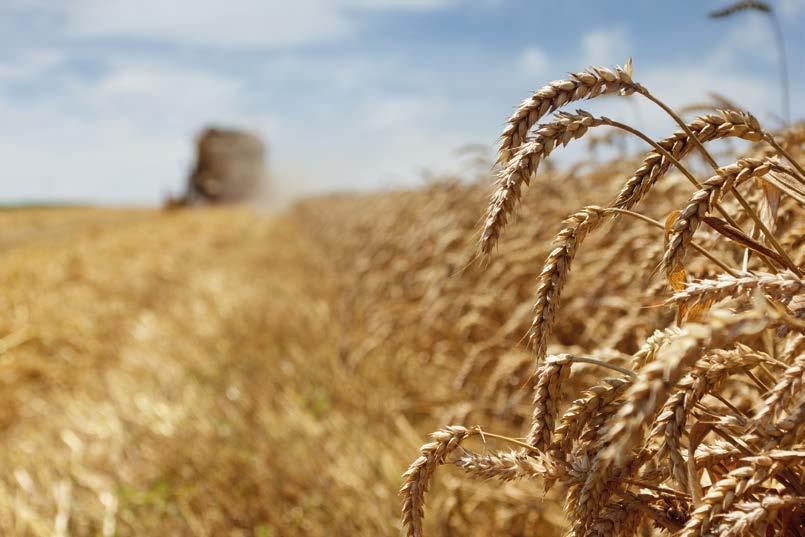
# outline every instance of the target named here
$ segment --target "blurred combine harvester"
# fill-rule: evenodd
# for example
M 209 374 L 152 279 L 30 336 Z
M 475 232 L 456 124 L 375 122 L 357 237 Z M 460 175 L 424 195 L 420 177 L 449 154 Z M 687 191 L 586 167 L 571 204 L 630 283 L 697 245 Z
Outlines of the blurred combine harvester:
M 257 193 L 267 175 L 265 161 L 265 147 L 260 138 L 251 133 L 239 130 L 210 127 L 203 130 L 197 138 L 195 166 L 188 179 L 185 193 L 181 198 L 168 200 L 168 206 L 205 204 L 236 203 L 249 200 Z

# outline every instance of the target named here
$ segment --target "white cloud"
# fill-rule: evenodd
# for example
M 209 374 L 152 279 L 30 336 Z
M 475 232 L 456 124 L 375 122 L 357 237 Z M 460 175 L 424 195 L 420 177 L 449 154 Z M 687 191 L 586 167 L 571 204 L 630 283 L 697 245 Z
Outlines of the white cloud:
M 270 47 L 283 47 L 330 41 L 349 37 L 360 29 L 360 13 L 383 10 L 431 10 L 451 6 L 460 0 L 304 0 L 282 1 L 260 0 L 169 0 L 75 0 L 71 2 L 14 1 L 5 8 L 17 12 L 36 7 L 37 14 L 47 13 L 62 22 L 67 33 L 77 38 L 126 37 L 163 42 L 229 48 L 257 46 Z
M 344 4 L 351 6 L 378 9 L 433 9 L 446 7 L 457 3 L 456 0 L 347 0 Z
M 287 125 L 274 144 L 278 175 L 281 179 L 307 177 L 309 185 L 317 190 L 383 188 L 416 184 L 422 180 L 420 172 L 424 168 L 446 172 L 455 158 L 450 152 L 473 136 L 461 127 L 459 115 L 466 113 L 462 107 L 451 106 L 448 98 L 430 93 L 423 93 L 415 95 L 394 95 L 375 93 L 360 100 L 326 112 L 327 116 L 318 118 L 317 136 L 312 136 L 304 125 Z M 304 144 L 292 143 L 305 138 Z
M 135 66 L 118 68 L 87 87 L 82 99 L 86 104 L 86 109 L 98 115 L 122 115 L 148 129 L 163 125 L 188 124 L 192 121 L 227 113 L 238 108 L 238 102 L 241 97 L 242 85 L 239 81 L 209 72 Z
M 423 122 L 434 117 L 449 104 L 446 100 L 429 98 L 418 96 L 373 96 L 366 100 L 361 107 L 364 111 L 361 115 L 364 119 L 362 123 L 371 129 L 376 130 L 384 134 L 393 134 L 394 129 L 409 127 Z
M 434 56 L 425 57 L 404 47 L 374 51 L 370 42 L 357 41 L 362 47 L 339 47 L 338 40 L 325 47 L 296 50 L 293 45 L 348 38 L 378 10 L 434 10 L 452 6 L 461 0 L 301 0 L 280 13 L 274 0 L 236 0 L 224 10 L 210 0 L 140 3 L 94 0 L 55 3 L 47 0 L 26 0 L 61 16 L 55 43 L 67 43 L 63 52 L 44 48 L 21 48 L 0 66 L 0 75 L 23 89 L 0 89 L 0 124 L 13 135 L 0 140 L 7 180 L 1 195 L 5 199 L 56 197 L 110 202 L 155 202 L 166 189 L 179 190 L 192 159 L 192 135 L 210 121 L 258 130 L 270 146 L 269 163 L 283 189 L 304 182 L 296 191 L 379 187 L 418 183 L 421 167 L 442 171 L 455 170 L 453 149 L 473 141 L 492 145 L 511 109 L 536 86 L 591 63 L 610 65 L 623 62 L 629 54 L 632 35 L 627 29 L 598 29 L 585 34 L 577 44 L 532 42 L 524 49 L 451 49 L 452 41 L 433 42 Z M 694 61 L 664 51 L 667 62 L 636 63 L 636 78 L 674 106 L 701 100 L 714 89 L 759 113 L 778 109 L 773 60 L 766 76 L 751 68 L 763 62 L 758 50 L 769 29 L 763 17 L 746 17 L 729 23 Z M 611 97 L 577 104 L 596 113 L 601 112 L 663 137 L 677 128 L 661 112 L 636 96 L 626 99 Z M 555 154 L 557 161 L 566 161 L 586 151 L 583 141 Z M 131 37 L 108 47 L 84 40 L 96 36 Z M 210 47 L 234 47 L 246 48 L 210 52 L 210 62 L 198 58 Z M 138 46 L 155 41 L 169 41 L 182 47 Z M 251 46 L 286 48 L 257 55 Z M 753 32 L 752 44 L 746 49 L 741 33 Z M 805 100 L 792 95 L 795 104 Z
M 213 1 L 179 0 L 168 2 L 157 0 L 145 0 L 134 2 L 127 0 L 82 0 L 66 11 L 68 33 L 83 37 L 111 36 L 118 37 L 125 36 L 165 41 L 226 47 L 249 46 L 284 46 L 342 37 L 352 30 L 352 22 L 330 3 L 314 0 L 295 0 L 291 2 L 266 2 L 259 0 Z
M 36 98 L 19 101 L 0 96 L 0 122 L 14 137 L 0 138 L 0 148 L 9 180 L 2 196 L 7 200 L 46 199 L 58 198 L 84 201 L 154 203 L 168 190 L 179 191 L 192 161 L 193 134 L 209 121 L 257 130 L 276 129 L 276 121 L 264 114 L 260 116 L 242 107 L 243 87 L 239 81 L 205 72 L 137 66 L 117 67 L 97 80 L 56 77 L 49 81 L 59 90 Z
M 777 5 L 781 14 L 788 19 L 798 19 L 805 11 L 805 0 L 779 0 Z
M 751 58 L 765 62 L 776 62 L 778 53 L 776 40 L 768 17 L 761 14 L 748 12 L 742 17 L 713 21 L 712 31 L 720 35 L 713 57 L 713 61 L 718 61 L 737 70 L 746 65 L 747 59 Z
M 522 52 L 520 58 L 520 68 L 524 75 L 531 77 L 537 77 L 545 75 L 550 65 L 550 60 L 547 53 L 541 48 L 537 47 L 529 47 Z
M 599 65 L 608 66 L 616 64 L 622 64 L 630 54 L 630 41 L 625 31 L 621 29 L 602 29 L 589 31 L 581 36 L 581 46 L 583 61 L 588 65 Z
M 22 80 L 32 78 L 58 66 L 63 62 L 65 56 L 63 52 L 54 49 L 42 48 L 37 48 L 24 51 L 11 60 L 0 63 L 0 80 Z

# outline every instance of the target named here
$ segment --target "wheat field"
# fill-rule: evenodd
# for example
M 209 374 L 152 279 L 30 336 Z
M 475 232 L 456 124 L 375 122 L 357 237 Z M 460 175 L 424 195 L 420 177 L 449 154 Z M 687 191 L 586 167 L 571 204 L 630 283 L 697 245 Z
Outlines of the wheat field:
M 805 509 L 803 399 L 805 306 L 802 154 L 805 132 L 801 125 L 770 132 L 749 112 L 722 109 L 683 119 L 640 83 L 629 64 L 612 69 L 592 68 L 545 86 L 519 105 L 504 129 L 494 171 L 474 182 L 447 177 L 415 190 L 314 197 L 271 216 L 246 207 L 160 210 L 76 208 L 24 209 L 0 211 L 0 285 L 4 312 L 0 319 L 0 439 L 0 529 L 4 535 L 193 535 L 270 536 L 301 535 L 802 535 Z M 558 109 L 603 95 L 646 99 L 666 110 L 681 126 L 657 141 L 614 119 Z M 567 170 L 538 170 L 542 160 L 600 127 L 615 128 L 645 141 L 647 152 L 600 163 L 591 159 Z M 728 137 L 746 143 L 719 164 L 705 146 Z
M 472 479 L 504 481 L 537 481 L 547 491 L 560 483 L 568 535 L 630 535 L 654 531 L 689 537 L 704 535 L 801 534 L 803 527 L 802 467 L 803 379 L 801 219 L 805 176 L 799 163 L 798 128 L 774 135 L 747 111 L 723 110 L 687 122 L 635 78 L 630 61 L 613 69 L 594 67 L 546 85 L 522 102 L 508 121 L 499 146 L 497 182 L 481 230 L 477 255 L 488 261 L 543 159 L 596 127 L 613 127 L 640 139 L 653 148 L 613 195 L 599 197 L 608 205 L 582 205 L 564 220 L 543 261 L 527 332 L 536 368 L 523 384 L 533 386 L 531 413 L 526 437 L 500 435 L 479 426 L 447 425 L 435 432 L 403 476 L 403 521 L 408 537 L 424 535 L 424 499 L 439 465 L 452 464 Z M 607 257 L 607 268 L 618 265 L 634 285 L 656 274 L 671 296 L 662 301 L 655 287 L 642 295 L 675 310 L 675 323 L 660 323 L 637 349 L 593 342 L 583 353 L 549 348 L 555 329 L 568 323 L 560 317 L 571 268 L 581 266 L 573 275 L 591 287 L 600 280 L 604 298 L 582 293 L 588 310 L 599 310 L 608 297 L 622 297 L 606 272 L 591 275 L 576 258 L 590 234 L 616 220 L 640 221 L 654 226 L 662 236 L 649 248 L 626 251 L 613 245 L 598 252 L 617 251 L 616 257 Z M 632 126 L 577 110 L 575 114 L 557 110 L 562 106 L 604 95 L 639 96 L 659 107 L 681 127 L 669 138 L 653 140 Z M 657 218 L 637 210 L 673 167 L 695 191 L 665 210 L 656 202 Z M 725 138 L 739 138 L 757 145 L 731 165 L 719 165 L 704 143 Z M 574 386 L 573 365 L 618 373 L 575 392 L 578 397 L 567 406 L 562 390 Z M 605 320 L 609 332 L 635 334 L 635 316 L 614 313 Z M 712 171 L 700 181 L 681 160 L 695 151 Z M 468 449 L 462 442 L 474 437 L 509 445 L 510 450 Z M 656 264 L 636 263 L 626 255 L 644 250 L 660 258 Z M 699 245 L 692 239 L 705 224 L 715 234 Z M 511 376 L 511 369 L 499 376 L 502 360 L 498 356 L 492 378 Z M 638 305 L 638 321 L 655 321 Z M 704 264 L 693 268 L 691 249 Z M 662 200 L 674 200 L 674 192 L 663 191 Z M 508 404 L 522 396 L 518 392 L 505 398 Z M 552 121 L 539 122 L 549 112 L 556 112 Z M 544 221 L 546 215 L 537 213 L 528 219 Z M 609 229 L 609 236 L 621 237 L 619 230 Z

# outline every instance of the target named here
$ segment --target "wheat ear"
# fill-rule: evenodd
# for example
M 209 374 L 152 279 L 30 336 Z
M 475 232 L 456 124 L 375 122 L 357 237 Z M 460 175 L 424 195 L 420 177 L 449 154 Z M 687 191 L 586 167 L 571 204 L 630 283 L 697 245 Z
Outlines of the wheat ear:
M 737 537 L 753 534 L 754 529 L 763 524 L 767 524 L 783 509 L 803 508 L 805 504 L 805 498 L 794 496 L 782 496 L 766 495 L 759 501 L 740 502 L 734 505 L 734 509 L 723 515 L 717 533 L 721 537 Z M 761 531 L 754 534 L 765 534 Z
M 521 451 L 510 451 L 491 454 L 481 455 L 470 452 L 466 452 L 452 463 L 465 471 L 468 475 L 480 479 L 497 479 L 503 481 L 511 481 L 524 478 L 534 478 L 563 479 L 567 477 L 567 472 L 562 470 L 556 465 L 549 465 L 544 462 L 526 454 Z
M 679 213 L 672 226 L 667 247 L 661 265 L 662 270 L 670 274 L 683 264 L 685 254 L 695 232 L 701 224 L 702 220 L 711 210 L 723 193 L 731 189 L 736 185 L 752 177 L 760 177 L 775 168 L 775 164 L 766 159 L 747 158 L 740 160 L 734 164 L 719 169 L 719 173 L 703 183 L 701 189 L 694 193 L 686 205 Z
M 545 363 L 537 370 L 537 382 L 533 399 L 532 425 L 527 437 L 527 443 L 534 446 L 541 451 L 545 451 L 550 444 L 557 412 L 558 396 L 559 387 L 563 382 L 569 376 L 572 364 L 572 358 L 566 354 L 553 356 L 547 358 Z
M 716 114 L 709 114 L 696 118 L 688 124 L 688 128 L 702 143 L 728 137 L 736 137 L 751 141 L 760 141 L 763 137 L 763 132 L 756 118 L 750 114 L 731 110 L 723 110 Z M 659 179 L 667 173 L 673 163 L 659 151 L 654 150 L 646 154 L 641 165 L 625 183 L 612 205 L 614 207 L 629 209 L 637 205 Z M 696 148 L 695 142 L 685 130 L 679 130 L 669 137 L 656 142 L 679 161 Z
M 765 294 L 786 302 L 794 296 L 805 290 L 805 280 L 787 270 L 777 274 L 759 273 L 743 275 L 739 277 L 720 274 L 716 280 L 701 279 L 685 285 L 684 290 L 675 293 L 666 303 L 681 303 L 691 306 L 698 303 L 709 302 L 713 303 L 728 298 L 744 295 L 756 289 L 761 289 Z
M 782 377 L 765 398 L 762 406 L 758 411 L 755 418 L 756 422 L 760 423 L 765 421 L 770 418 L 777 419 L 782 412 L 789 404 L 794 396 L 800 393 L 805 382 L 805 355 L 801 355 L 796 358 L 794 363 L 791 367 L 787 368 Z
M 495 191 L 491 198 L 481 235 L 479 251 L 485 255 L 491 254 L 521 195 L 523 186 L 529 184 L 531 178 L 536 172 L 541 161 L 549 156 L 554 148 L 565 145 L 572 140 L 581 138 L 589 128 L 602 125 L 602 121 L 583 111 L 579 111 L 575 114 L 558 113 L 555 121 L 541 125 L 532 138 L 518 148 L 515 155 L 504 169 L 500 171 Z
M 756 11 L 766 15 L 770 19 L 775 36 L 778 51 L 780 67 L 781 87 L 782 113 L 786 123 L 790 122 L 790 108 L 788 64 L 783 33 L 781 25 L 772 8 L 768 3 L 754 0 L 743 0 L 734 3 L 721 9 L 713 11 L 708 15 L 712 18 L 725 18 L 744 11 Z
M 622 395 L 631 384 L 630 380 L 622 378 L 605 378 L 602 383 L 590 389 L 580 398 L 572 402 L 561 418 L 559 423 L 554 432 L 554 439 L 548 452 L 557 457 L 572 452 L 572 444 L 580 435 L 587 424 L 593 421 L 595 417 Z
M 424 499 L 436 468 L 444 463 L 446 459 L 461 443 L 464 439 L 479 433 L 461 426 L 448 426 L 430 435 L 433 441 L 422 446 L 420 450 L 420 457 L 415 461 L 411 465 L 403 475 L 403 484 L 399 494 L 403 497 L 402 522 L 408 537 L 419 537 L 423 536 L 422 521 L 424 514 Z
M 508 164 L 513 155 L 526 138 L 528 131 L 545 115 L 571 102 L 598 97 L 607 94 L 619 93 L 626 95 L 633 93 L 638 85 L 633 82 L 630 75 L 631 66 L 617 67 L 611 70 L 603 67 L 592 67 L 586 71 L 570 74 L 569 79 L 552 82 L 542 87 L 521 103 L 517 109 L 507 121 L 499 143 L 498 160 L 501 165 Z
M 599 207 L 589 206 L 571 216 L 564 222 L 563 227 L 554 240 L 553 247 L 546 260 L 538 278 L 537 295 L 532 323 L 529 332 L 529 338 L 535 352 L 537 361 L 541 360 L 545 355 L 548 339 L 551 333 L 560 296 L 578 247 L 589 232 L 599 226 L 607 211 Z
M 631 369 L 635 371 L 639 371 L 648 363 L 652 362 L 655 358 L 659 350 L 672 339 L 680 334 L 681 330 L 676 327 L 671 327 L 661 330 L 657 330 L 650 336 L 646 340 L 637 353 L 634 354 L 631 364 Z
M 697 537 L 706 535 L 711 526 L 715 516 L 729 509 L 736 499 L 742 497 L 748 492 L 768 479 L 782 468 L 788 462 L 805 460 L 805 452 L 777 450 L 758 456 L 744 458 L 744 465 L 729 472 L 725 477 L 709 487 L 707 493 L 702 500 L 703 504 L 694 511 L 683 529 L 678 533 L 679 537 Z

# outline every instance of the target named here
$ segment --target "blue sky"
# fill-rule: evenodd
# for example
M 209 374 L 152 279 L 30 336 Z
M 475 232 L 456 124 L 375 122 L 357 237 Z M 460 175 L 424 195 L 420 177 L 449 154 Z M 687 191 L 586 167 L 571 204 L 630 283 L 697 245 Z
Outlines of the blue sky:
M 270 164 L 275 182 L 285 194 L 416 185 L 422 181 L 422 171 L 447 172 L 465 165 L 455 150 L 466 144 L 494 144 L 504 121 L 518 102 L 541 84 L 592 64 L 621 65 L 629 55 L 635 60 L 635 78 L 674 105 L 705 100 L 707 91 L 716 90 L 755 112 L 763 120 L 773 124 L 770 114 L 779 112 L 777 57 L 767 19 L 752 13 L 714 22 L 704 15 L 727 1 L 679 1 L 544 2 L 508 0 L 255 0 L 0 0 L 0 157 L 4 168 L 0 201 L 65 200 L 110 203 L 154 203 L 181 186 L 192 159 L 192 135 L 208 123 L 239 126 L 260 132 L 270 146 Z M 795 119 L 805 116 L 803 63 L 805 0 L 773 1 L 783 23 L 792 75 L 792 108 Z M 674 126 L 644 102 L 631 98 L 580 104 L 585 109 L 613 116 L 662 136 Z M 580 147 L 565 153 L 566 160 L 580 155 Z

